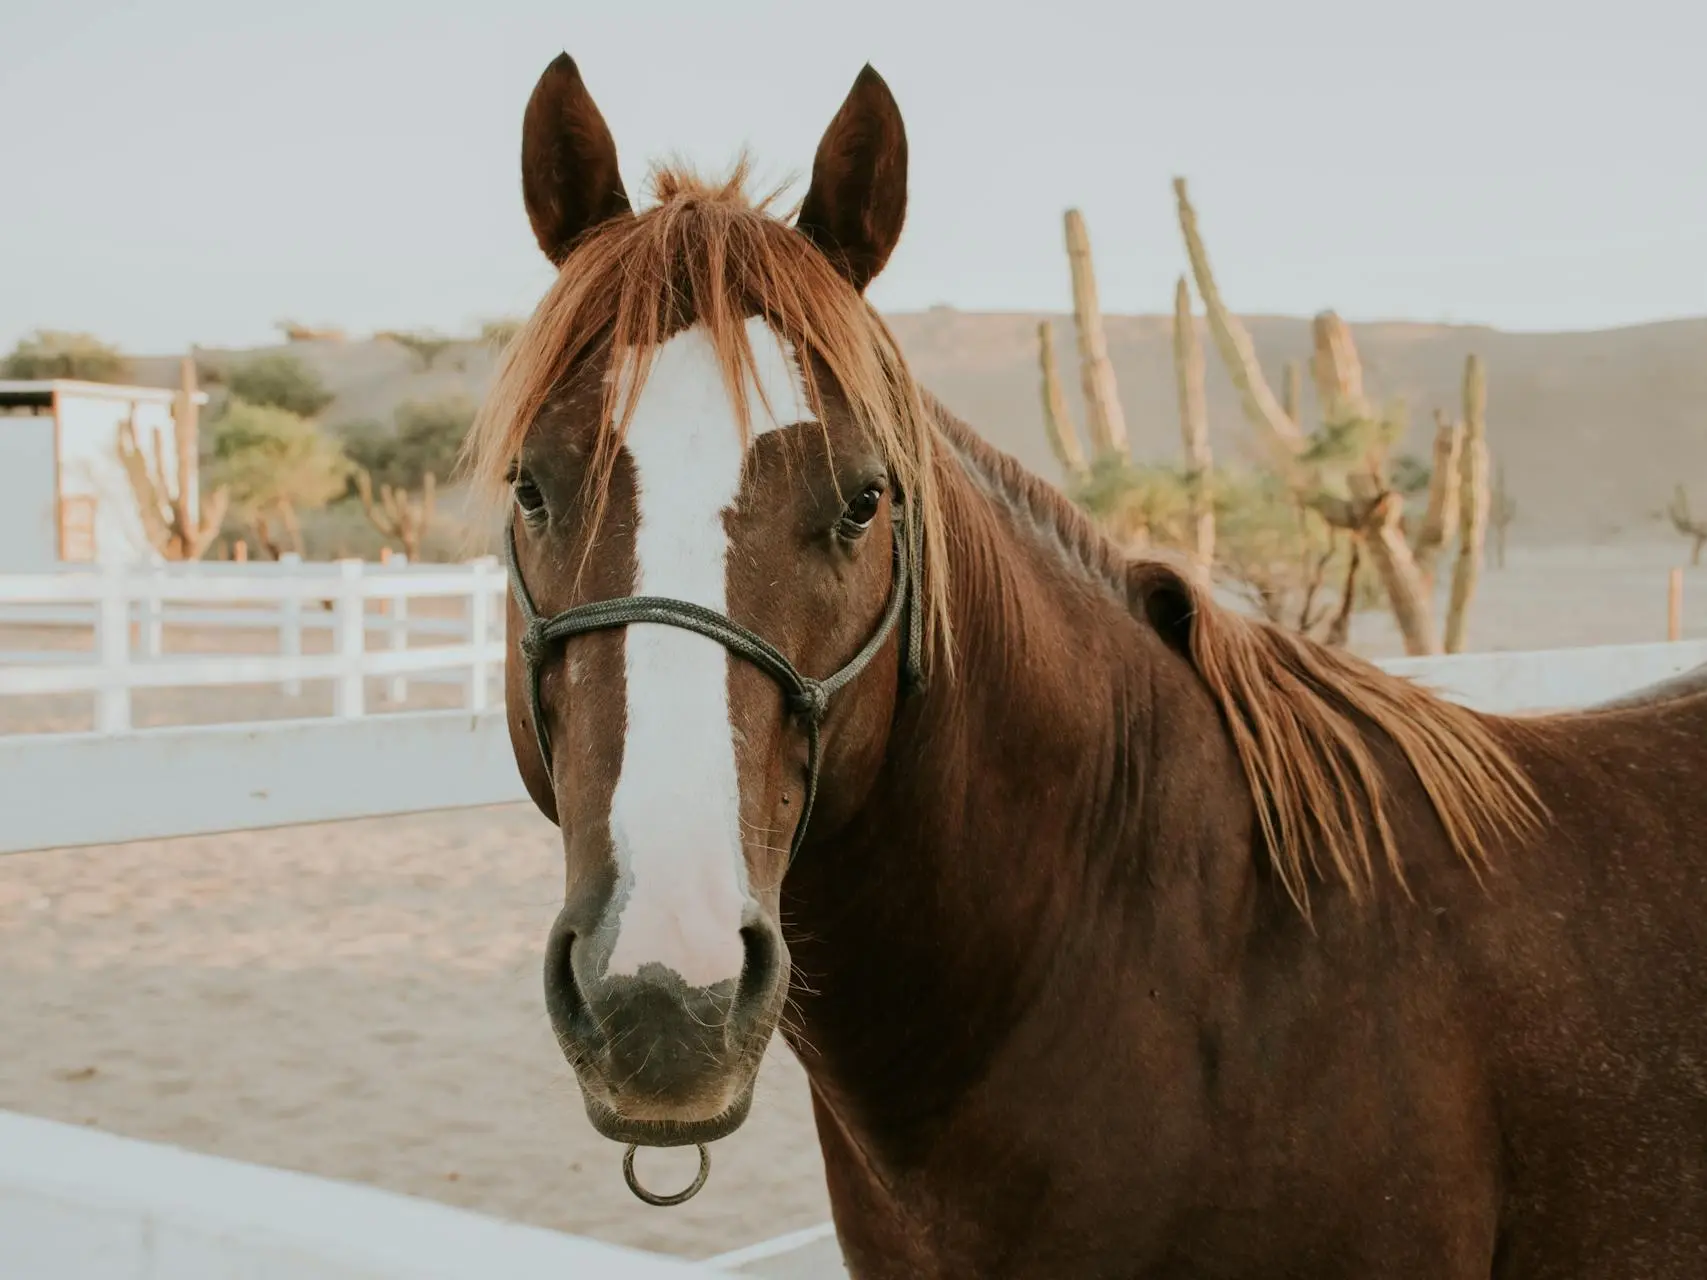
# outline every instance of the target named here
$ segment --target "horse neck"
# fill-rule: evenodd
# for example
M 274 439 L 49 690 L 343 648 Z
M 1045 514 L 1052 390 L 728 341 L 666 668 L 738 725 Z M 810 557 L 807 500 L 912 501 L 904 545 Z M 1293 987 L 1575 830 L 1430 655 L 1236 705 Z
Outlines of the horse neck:
M 1039 1022 L 1074 1016 L 1062 993 L 1076 986 L 1113 992 L 1108 966 L 1134 967 L 1133 912 L 1155 912 L 1157 878 L 1200 882 L 1198 866 L 1164 868 L 1167 810 L 1207 777 L 1238 780 L 1237 768 L 1212 706 L 1182 660 L 1131 609 L 1117 584 L 1078 557 L 1050 524 L 969 464 L 950 476 L 942 497 L 954 556 L 950 609 L 957 667 L 899 710 L 878 782 L 851 822 L 808 855 L 790 876 L 787 913 L 797 974 L 794 1039 L 821 1098 L 855 1126 L 904 1132 L 910 1119 L 939 1113 L 1020 1036 L 1048 1039 Z M 1181 781 L 1181 761 L 1155 758 L 1157 721 L 1195 743 L 1188 763 L 1202 778 Z M 1098 980 L 1075 984 L 1073 974 L 1093 970 Z

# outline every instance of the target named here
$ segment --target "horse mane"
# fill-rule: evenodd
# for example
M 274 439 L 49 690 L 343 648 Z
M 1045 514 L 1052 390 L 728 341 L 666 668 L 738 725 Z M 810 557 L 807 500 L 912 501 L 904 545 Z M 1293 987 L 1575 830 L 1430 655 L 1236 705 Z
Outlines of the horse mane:
M 1309 917 L 1309 877 L 1337 878 L 1359 902 L 1374 888 L 1377 855 L 1403 887 L 1406 877 L 1386 805 L 1389 787 L 1378 752 L 1381 742 L 1395 748 L 1421 785 L 1455 853 L 1479 874 L 1494 841 L 1529 829 L 1540 817 L 1540 800 L 1526 775 L 1502 744 L 1491 719 L 1345 652 L 1223 608 L 1200 583 L 1164 560 L 1130 558 L 1063 495 L 977 435 L 930 396 L 926 405 L 963 466 L 1135 613 L 1173 639 L 1217 704 L 1248 784 L 1271 865 L 1293 902 Z
M 744 435 L 751 429 L 747 391 L 758 379 L 745 321 L 761 315 L 797 353 L 808 401 L 821 424 L 825 417 L 816 368 L 825 367 L 856 420 L 882 449 L 900 495 L 918 526 L 927 648 L 949 656 L 945 541 L 934 489 L 936 435 L 898 345 L 880 317 L 816 247 L 772 210 L 781 189 L 755 200 L 746 193 L 749 164 L 743 155 L 726 178 L 710 182 L 681 167 L 655 167 L 648 180 L 651 207 L 608 219 L 587 232 L 566 256 L 552 285 L 510 344 L 463 449 L 464 466 L 489 494 L 501 494 L 528 432 L 578 360 L 607 346 L 616 356 L 606 380 L 591 468 L 591 523 L 597 523 L 607 499 L 610 474 L 659 346 L 690 324 L 705 328 Z

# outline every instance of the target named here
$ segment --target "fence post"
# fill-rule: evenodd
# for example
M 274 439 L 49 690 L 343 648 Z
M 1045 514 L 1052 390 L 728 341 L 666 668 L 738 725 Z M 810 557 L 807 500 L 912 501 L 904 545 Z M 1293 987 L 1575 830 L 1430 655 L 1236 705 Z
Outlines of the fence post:
M 490 666 L 485 653 L 491 637 L 492 600 L 495 588 L 492 573 L 497 561 L 490 557 L 483 557 L 472 562 L 472 582 L 469 609 L 469 642 L 474 654 L 469 669 L 467 696 L 469 710 L 475 712 L 485 711 L 489 701 Z
M 334 650 L 340 660 L 334 691 L 334 716 L 345 719 L 360 718 L 364 713 L 365 603 L 362 587 L 363 563 L 359 560 L 338 560 L 338 571 Z
M 408 646 L 409 612 L 406 578 L 400 584 L 398 593 L 391 597 L 391 617 L 387 625 L 390 650 L 394 652 L 406 650 Z M 391 702 L 400 704 L 407 699 L 407 678 L 397 673 L 390 681 L 388 695 Z M 396 555 L 390 562 L 393 567 L 406 569 L 409 563 L 407 555 Z
M 98 733 L 123 733 L 131 728 L 129 674 L 130 622 L 124 565 L 110 561 L 102 565 L 100 576 L 100 594 L 97 616 L 97 644 L 102 683 L 96 697 L 95 728 Z
M 302 627 L 303 601 L 300 595 L 292 592 L 301 576 L 302 556 L 296 552 L 285 552 L 280 557 L 281 575 L 286 581 L 286 594 L 281 603 L 278 643 L 279 654 L 289 658 L 300 658 L 303 651 L 302 643 L 303 631 Z M 283 693 L 290 698 L 300 696 L 302 692 L 301 679 L 293 677 L 282 682 Z
M 1683 637 L 1682 614 L 1683 580 L 1683 569 L 1674 567 L 1670 571 L 1668 583 L 1668 627 L 1667 640 L 1673 642 L 1681 641 Z
M 164 563 L 161 557 L 156 554 L 151 556 L 146 576 L 147 589 L 142 602 L 141 635 L 143 654 L 149 658 L 160 658 L 163 652 L 163 639 L 164 603 L 161 591 L 165 581 Z

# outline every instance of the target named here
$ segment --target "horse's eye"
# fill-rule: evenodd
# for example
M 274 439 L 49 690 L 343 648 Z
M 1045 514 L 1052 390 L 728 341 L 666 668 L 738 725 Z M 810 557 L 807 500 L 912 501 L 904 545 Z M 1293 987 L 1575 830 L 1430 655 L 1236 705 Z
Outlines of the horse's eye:
M 867 529 L 875 518 L 885 492 L 882 482 L 873 482 L 865 487 L 848 505 L 841 518 L 840 529 L 844 536 L 857 537 Z
M 531 478 L 521 471 L 512 476 L 512 485 L 517 503 L 525 516 L 534 517 L 543 513 L 545 506 L 544 496 Z

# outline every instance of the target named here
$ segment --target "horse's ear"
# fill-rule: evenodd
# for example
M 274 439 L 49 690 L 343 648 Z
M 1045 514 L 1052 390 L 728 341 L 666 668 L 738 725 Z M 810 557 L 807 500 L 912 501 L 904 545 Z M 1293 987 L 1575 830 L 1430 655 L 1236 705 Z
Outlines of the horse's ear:
M 529 98 L 523 121 L 522 168 L 524 201 L 538 244 L 552 262 L 560 266 L 578 237 L 608 219 L 628 214 L 631 208 L 619 172 L 615 146 L 608 127 L 585 86 L 574 60 L 562 52 L 545 70 Z
M 1196 587 L 1173 565 L 1157 560 L 1136 560 L 1127 567 L 1127 591 L 1138 610 L 1169 646 L 1188 657 L 1192 649 L 1192 635 L 1206 601 L 1200 588 Z
M 811 181 L 795 226 L 825 254 L 856 290 L 863 291 L 884 266 L 901 235 L 906 205 L 907 143 L 900 111 L 886 83 L 869 64 L 864 67 L 819 144 L 814 161 Z

